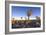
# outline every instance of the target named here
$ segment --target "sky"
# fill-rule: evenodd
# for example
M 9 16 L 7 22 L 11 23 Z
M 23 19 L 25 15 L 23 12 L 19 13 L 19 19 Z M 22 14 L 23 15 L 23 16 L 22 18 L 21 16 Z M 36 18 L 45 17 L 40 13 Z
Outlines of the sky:
M 40 16 L 40 7 L 29 7 L 17 6 L 12 6 L 12 17 L 24 17 L 28 15 L 26 14 L 29 9 L 32 10 L 32 15 L 29 17 L 33 17 Z

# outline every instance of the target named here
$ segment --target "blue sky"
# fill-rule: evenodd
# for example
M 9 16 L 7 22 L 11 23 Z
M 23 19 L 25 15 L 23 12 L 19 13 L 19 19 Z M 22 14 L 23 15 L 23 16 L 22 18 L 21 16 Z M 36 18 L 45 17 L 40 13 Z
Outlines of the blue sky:
M 18 6 L 12 6 L 12 16 L 15 17 L 23 17 L 28 16 L 26 14 L 29 9 L 33 10 L 32 11 L 32 16 L 30 17 L 35 16 L 40 16 L 40 7 L 26 7 L 20 6 L 22 7 Z

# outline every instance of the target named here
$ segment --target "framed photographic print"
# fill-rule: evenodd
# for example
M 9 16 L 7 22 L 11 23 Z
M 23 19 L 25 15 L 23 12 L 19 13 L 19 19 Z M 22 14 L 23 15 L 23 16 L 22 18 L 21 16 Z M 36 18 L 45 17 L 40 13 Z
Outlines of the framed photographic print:
M 32 2 L 26 2 L 14 1 L 6 1 L 5 4 L 5 16 L 6 16 L 5 20 L 5 24 L 6 30 L 5 28 L 7 34 L 8 33 L 12 33 L 10 34 L 15 33 L 13 34 L 18 33 L 24 33 L 37 32 L 44 32 L 44 27 L 45 29 L 44 24 L 44 18 L 45 20 L 44 11 L 44 3 L 40 3 Z

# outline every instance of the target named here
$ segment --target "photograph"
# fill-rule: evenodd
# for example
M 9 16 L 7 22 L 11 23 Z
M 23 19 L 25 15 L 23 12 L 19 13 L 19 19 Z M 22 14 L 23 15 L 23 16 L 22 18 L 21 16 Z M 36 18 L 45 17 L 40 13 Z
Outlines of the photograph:
M 28 7 L 16 6 L 12 6 L 12 20 L 11 18 L 12 22 L 12 29 L 16 28 L 14 29 L 19 28 L 36 28 L 41 26 L 41 22 L 40 15 L 40 7 Z
M 24 31 L 22 30 L 27 31 L 28 29 L 28 31 L 32 30 L 30 31 L 35 30 L 39 30 L 43 29 L 43 6 L 41 5 L 31 5 L 27 4 L 29 5 L 25 4 L 9 4 L 9 11 L 10 9 L 9 14 L 10 14 L 9 17 L 9 29 L 12 31 Z

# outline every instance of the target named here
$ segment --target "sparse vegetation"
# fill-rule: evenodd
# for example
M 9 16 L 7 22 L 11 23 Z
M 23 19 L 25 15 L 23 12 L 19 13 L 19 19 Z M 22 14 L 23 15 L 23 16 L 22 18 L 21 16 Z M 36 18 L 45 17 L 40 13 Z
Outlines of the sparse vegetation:
M 40 27 L 41 23 L 40 25 L 39 21 L 40 23 L 39 19 L 37 23 L 37 20 L 25 20 L 27 21 L 23 20 L 15 20 L 15 22 L 16 23 L 12 24 L 12 28 L 35 28 Z

